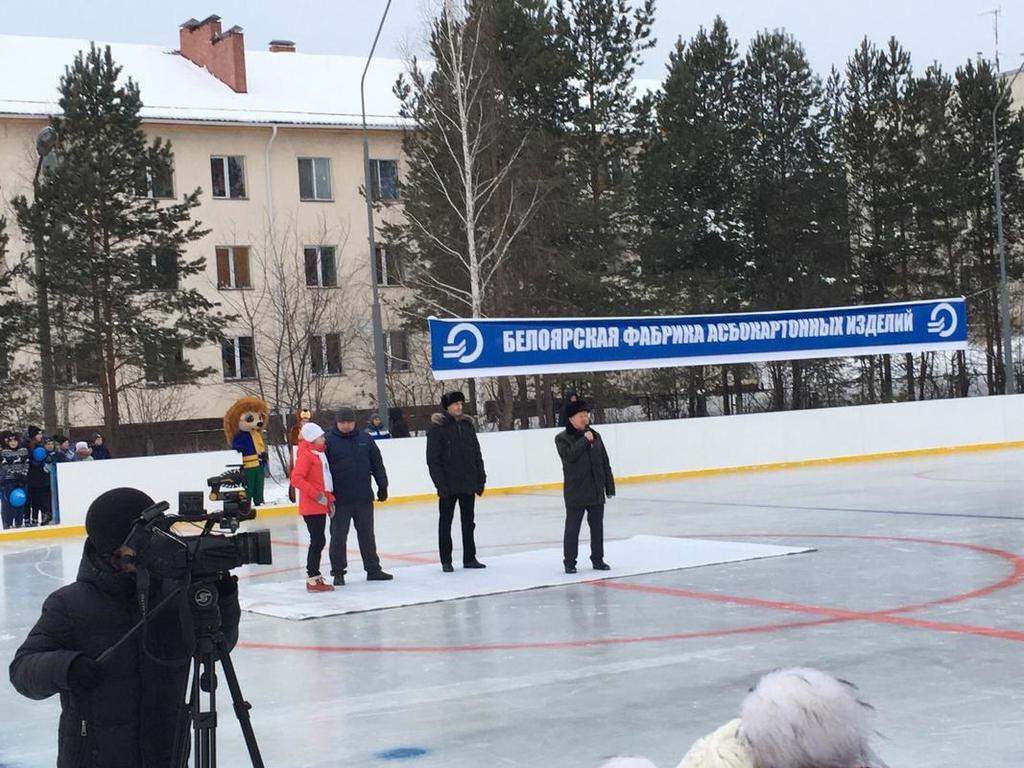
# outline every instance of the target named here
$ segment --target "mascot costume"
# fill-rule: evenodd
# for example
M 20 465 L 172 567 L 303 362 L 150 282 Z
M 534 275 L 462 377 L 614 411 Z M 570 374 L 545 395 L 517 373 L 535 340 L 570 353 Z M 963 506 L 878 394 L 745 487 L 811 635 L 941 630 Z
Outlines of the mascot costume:
M 288 434 L 289 458 L 288 477 L 290 478 L 294 467 L 295 455 L 295 451 L 300 441 L 300 433 L 303 426 L 312 420 L 312 411 L 307 408 L 301 408 L 295 412 L 294 422 Z M 294 486 L 289 482 L 288 495 L 289 499 L 292 503 L 296 503 L 296 494 Z
M 264 504 L 263 498 L 265 473 L 268 466 L 268 454 L 263 432 L 269 421 L 269 405 L 257 397 L 247 396 L 236 401 L 225 415 L 223 424 L 226 439 L 233 449 L 241 453 L 246 492 L 253 504 L 257 506 Z

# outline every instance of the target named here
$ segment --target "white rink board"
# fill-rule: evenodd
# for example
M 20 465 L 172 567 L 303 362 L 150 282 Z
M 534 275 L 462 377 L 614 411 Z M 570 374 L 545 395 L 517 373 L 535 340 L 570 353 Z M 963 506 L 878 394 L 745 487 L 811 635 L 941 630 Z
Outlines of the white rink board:
M 267 584 L 248 584 L 239 592 L 242 610 L 290 620 L 300 620 L 573 584 L 583 582 L 812 552 L 811 549 L 748 543 L 639 535 L 625 540 L 606 543 L 605 556 L 613 570 L 596 572 L 589 566 L 589 544 L 582 542 L 578 574 L 564 574 L 561 549 L 534 550 L 488 558 L 484 570 L 456 568 L 455 573 L 443 573 L 440 564 L 410 566 L 393 569 L 395 580 L 387 582 L 367 582 L 361 569 L 348 572 L 346 585 L 327 593 L 308 593 L 303 579 Z

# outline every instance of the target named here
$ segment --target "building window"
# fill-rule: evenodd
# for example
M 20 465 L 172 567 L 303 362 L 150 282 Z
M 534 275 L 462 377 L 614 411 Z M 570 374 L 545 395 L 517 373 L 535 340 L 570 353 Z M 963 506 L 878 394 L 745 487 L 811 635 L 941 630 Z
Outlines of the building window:
M 152 253 L 144 253 L 139 257 L 140 279 L 140 284 L 143 290 L 176 290 L 178 286 L 178 274 L 177 253 L 170 249 L 163 249 Z
M 254 344 L 252 337 L 245 336 L 222 340 L 222 356 L 224 380 L 254 379 L 256 375 L 255 366 Z
M 337 287 L 337 280 L 335 250 L 334 246 L 306 246 L 304 252 L 306 283 L 308 287 Z
M 314 375 L 338 375 L 342 373 L 341 339 L 339 333 L 328 333 L 321 335 L 314 335 L 309 338 L 309 347 L 311 366 L 311 370 Z
M 403 372 L 411 370 L 409 355 L 408 338 L 407 332 L 403 331 L 392 331 L 387 334 L 387 358 L 389 371 L 394 372 Z
M 224 198 L 237 199 L 246 198 L 245 161 L 243 156 L 212 156 L 211 161 L 212 193 L 214 198 Z
M 83 343 L 63 345 L 55 345 L 54 350 L 56 384 L 62 386 L 99 386 L 101 377 L 101 364 L 94 345 Z
M 299 158 L 298 163 L 300 199 L 309 201 L 313 200 L 332 201 L 331 167 L 329 158 Z
M 218 289 L 246 289 L 252 287 L 251 282 L 249 247 L 245 246 L 216 246 L 217 282 Z
M 174 198 L 173 183 L 173 168 L 169 165 L 161 168 L 144 167 L 138 172 L 136 180 L 136 194 L 140 197 L 146 197 L 156 199 L 170 199 Z
M 184 351 L 181 343 L 173 340 L 167 340 L 158 345 L 147 347 L 144 354 L 143 365 L 146 383 L 155 385 L 176 383 L 183 379 L 184 367 Z
M 393 201 L 398 199 L 397 160 L 371 160 L 371 176 L 373 200 Z
M 381 244 L 375 244 L 375 252 L 376 278 L 379 286 L 391 286 L 396 285 L 400 282 L 400 278 L 397 261 L 393 254 L 389 253 L 387 247 Z

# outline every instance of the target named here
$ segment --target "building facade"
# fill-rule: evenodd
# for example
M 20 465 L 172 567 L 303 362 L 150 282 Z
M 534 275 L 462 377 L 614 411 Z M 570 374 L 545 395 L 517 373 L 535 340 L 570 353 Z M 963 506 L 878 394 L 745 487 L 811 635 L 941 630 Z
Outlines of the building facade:
M 111 43 L 112 57 L 140 87 L 144 131 L 171 143 L 175 160 L 172 177 L 148 180 L 146 194 L 172 200 L 199 188 L 201 204 L 193 214 L 210 233 L 188 247 L 186 258 L 205 257 L 206 269 L 189 283 L 235 317 L 224 345 L 180 351 L 194 366 L 215 371 L 198 386 L 173 386 L 173 370 L 146 370 L 147 386 L 126 393 L 121 409 L 125 422 L 144 422 L 218 417 L 242 393 L 263 394 L 274 405 L 295 402 L 325 409 L 344 402 L 370 408 L 375 397 L 371 315 L 371 280 L 377 280 L 382 296 L 389 374 L 400 378 L 410 366 L 410 340 L 391 308 L 397 302 L 396 266 L 388 257 L 386 244 L 379 244 L 372 260 L 367 236 L 359 88 L 364 59 L 301 54 L 290 41 L 273 41 L 267 51 L 246 50 L 243 32 L 235 26 L 225 32 L 216 16 L 182 24 L 176 49 Z M 90 41 L 0 36 L 0 67 L 32 73 L 0 94 L 0 193 L 6 205 L 17 194 L 30 195 L 37 161 L 34 138 L 57 108 L 59 77 L 81 49 L 88 52 Z M 375 60 L 366 76 L 367 117 L 377 225 L 402 215 L 397 183 L 402 171 L 401 146 L 403 125 L 391 87 L 402 69 L 401 61 Z M 63 346 L 55 328 L 59 421 L 64 425 L 101 423 L 100 400 L 88 367 Z M 8 214 L 11 254 L 30 252 Z

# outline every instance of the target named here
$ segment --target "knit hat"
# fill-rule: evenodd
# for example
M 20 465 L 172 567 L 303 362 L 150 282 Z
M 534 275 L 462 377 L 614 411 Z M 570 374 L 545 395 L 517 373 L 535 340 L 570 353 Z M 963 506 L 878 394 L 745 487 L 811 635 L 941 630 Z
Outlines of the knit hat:
M 104 492 L 91 503 L 86 515 L 85 526 L 88 539 L 99 554 L 110 554 L 120 547 L 143 511 L 152 506 L 154 502 L 146 493 L 133 488 L 117 488 Z
M 301 427 L 300 434 L 303 440 L 311 443 L 324 435 L 324 431 L 317 423 L 309 422 Z
M 89 444 L 84 441 L 78 441 L 75 446 L 75 452 L 87 451 L 91 450 Z
M 354 409 L 350 407 L 341 407 L 336 412 L 336 422 L 356 422 L 356 417 Z
M 454 391 L 443 395 L 441 399 L 441 404 L 442 408 L 446 409 L 453 404 L 459 402 L 465 402 L 465 398 L 462 392 Z
M 31 425 L 27 429 L 27 435 L 30 440 L 34 438 L 42 432 L 42 430 L 39 426 Z
M 582 399 L 571 402 L 567 405 L 566 412 L 567 418 L 570 418 L 581 412 L 585 411 L 590 412 L 592 408 L 589 403 Z

